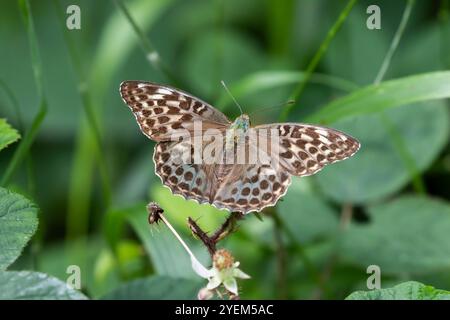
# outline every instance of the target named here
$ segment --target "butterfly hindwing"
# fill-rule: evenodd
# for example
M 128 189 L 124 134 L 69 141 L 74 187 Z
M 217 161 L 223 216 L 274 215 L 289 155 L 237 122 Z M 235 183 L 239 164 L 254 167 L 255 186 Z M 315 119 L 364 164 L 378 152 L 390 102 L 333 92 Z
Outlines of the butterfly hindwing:
M 258 212 L 266 207 L 275 205 L 279 198 L 285 194 L 291 181 L 289 174 L 283 170 L 278 170 L 268 164 L 229 164 L 223 163 L 205 164 L 195 164 L 192 157 L 194 152 L 193 145 L 187 142 L 179 141 L 163 141 L 156 144 L 154 154 L 155 172 L 160 177 L 163 184 L 171 189 L 174 194 L 180 195 L 187 199 L 193 199 L 200 203 L 209 203 L 220 209 L 224 209 L 246 213 L 254 211 Z M 254 145 L 248 145 L 251 152 L 257 152 Z M 179 159 L 177 155 L 188 155 L 189 159 Z
M 259 212 L 265 208 L 270 206 L 274 206 L 279 199 L 285 194 L 291 182 L 290 175 L 286 172 L 277 170 L 270 165 L 266 164 L 242 164 L 235 166 L 227 179 L 217 191 L 214 198 L 215 206 L 221 208 L 226 208 L 233 211 L 237 211 L 245 213 L 252 212 Z
M 191 145 L 185 144 L 178 142 L 165 141 L 158 143 L 155 147 L 154 158 L 155 168 L 155 172 L 160 178 L 163 184 L 169 188 L 172 192 L 172 193 L 181 195 L 187 199 L 193 199 L 201 203 L 209 202 L 209 193 L 208 172 L 202 164 L 189 164 L 177 161 L 173 157 L 173 153 L 190 153 Z

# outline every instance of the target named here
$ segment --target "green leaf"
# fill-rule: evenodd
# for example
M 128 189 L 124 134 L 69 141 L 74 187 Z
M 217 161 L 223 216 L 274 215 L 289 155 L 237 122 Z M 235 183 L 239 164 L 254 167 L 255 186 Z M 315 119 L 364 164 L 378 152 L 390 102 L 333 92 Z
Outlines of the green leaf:
M 317 112 L 307 118 L 307 122 L 318 123 L 332 123 L 343 118 L 366 114 L 375 113 L 387 109 L 417 102 L 448 98 L 450 95 L 450 71 L 444 71 L 440 72 L 431 72 L 402 78 L 383 82 L 377 85 L 370 85 L 343 97 L 335 100 L 323 107 Z
M 413 281 L 409 281 L 390 288 L 367 291 L 357 291 L 349 295 L 345 300 L 450 300 L 450 291 L 435 289 L 434 287 L 425 285 L 421 283 Z
M 350 119 L 346 119 L 333 124 L 333 127 L 344 131 L 358 139 L 361 143 L 361 148 L 356 155 L 351 158 L 327 167 L 314 177 L 325 194 L 334 200 L 341 203 L 364 203 L 381 199 L 397 191 L 411 181 L 412 177 L 386 128 L 378 115 L 366 115 Z M 405 148 L 414 158 L 415 164 L 418 172 L 422 172 L 430 166 L 447 143 L 449 135 L 449 124 L 448 109 L 443 100 L 430 102 L 401 107 L 386 111 L 386 115 L 394 126 L 404 142 Z
M 1 119 L 0 117 L 0 150 L 4 149 L 6 147 L 10 144 L 16 142 L 20 137 L 19 133 L 7 123 L 6 119 Z
M 224 210 L 220 210 L 208 204 L 200 204 L 193 200 L 188 201 L 181 197 L 182 196 L 172 194 L 170 190 L 166 187 L 159 184 L 153 188 L 151 193 L 152 199 L 158 203 L 165 211 L 173 225 L 180 228 L 186 228 L 187 224 L 186 223 L 188 217 L 192 217 L 194 219 L 198 219 L 198 222 L 203 230 L 213 230 L 219 226 L 223 219 L 228 215 L 228 211 Z
M 22 250 L 36 230 L 38 225 L 37 213 L 38 209 L 33 203 L 21 195 L 11 192 L 6 189 L 0 187 L 0 259 L 0 271 L 5 269 L 18 258 Z
M 289 191 L 278 206 L 278 211 L 286 226 L 300 243 L 311 241 L 319 237 L 328 235 L 338 230 L 339 221 L 336 214 L 333 209 L 328 206 L 319 196 L 311 191 L 305 179 L 294 179 Z
M 86 299 L 88 298 L 78 291 L 67 286 L 67 284 L 58 279 L 43 273 L 26 271 L 5 271 L 0 273 L 0 300 L 26 299 L 27 300 L 79 300 Z
M 172 278 L 164 276 L 151 276 L 153 277 L 135 280 L 123 285 L 116 290 L 103 297 L 103 299 L 120 300 L 156 300 L 179 299 L 196 299 L 199 290 L 201 286 L 200 282 L 192 280 Z
M 95 298 L 101 296 L 115 288 L 121 283 L 121 276 L 126 277 L 130 275 L 129 270 L 126 265 L 119 265 L 119 259 L 115 259 L 104 240 L 100 237 L 92 237 L 88 238 L 79 238 L 66 242 L 57 242 L 45 245 L 45 250 L 39 251 L 39 261 L 36 271 L 41 271 L 60 279 L 65 279 L 69 276 L 67 272 L 69 266 L 74 265 L 79 266 L 82 272 L 81 285 L 83 291 L 88 293 L 91 298 Z M 27 270 L 27 266 L 19 268 Z M 142 257 L 142 262 L 144 262 L 145 257 Z M 119 242 L 118 247 L 122 246 Z
M 396 200 L 369 208 L 371 222 L 365 225 L 352 224 L 343 236 L 341 251 L 342 256 L 347 260 L 364 268 L 370 265 L 379 265 L 383 274 L 410 274 L 429 273 L 450 268 L 450 205 L 446 202 L 420 197 L 405 196 Z

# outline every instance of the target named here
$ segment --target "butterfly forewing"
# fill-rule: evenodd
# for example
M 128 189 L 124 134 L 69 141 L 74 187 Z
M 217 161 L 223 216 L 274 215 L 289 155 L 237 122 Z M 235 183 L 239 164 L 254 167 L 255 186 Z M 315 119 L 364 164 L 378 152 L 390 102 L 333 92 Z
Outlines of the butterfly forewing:
M 201 122 L 203 131 L 209 128 L 225 128 L 230 123 L 226 116 L 206 103 L 184 92 L 168 86 L 163 86 L 149 82 L 135 81 L 125 81 L 120 86 L 120 90 L 122 98 L 132 111 L 143 133 L 155 141 L 167 141 L 180 132 L 185 133 L 187 129 L 193 135 L 195 121 Z
M 272 155 L 276 157 L 279 164 L 292 175 L 301 176 L 307 176 L 316 173 L 326 165 L 349 158 L 358 151 L 360 145 L 357 140 L 344 133 L 337 130 L 325 127 L 304 124 L 288 123 L 280 123 L 258 126 L 254 129 L 259 130 L 263 129 L 270 133 L 274 130 L 279 135 L 278 142 L 278 152 Z

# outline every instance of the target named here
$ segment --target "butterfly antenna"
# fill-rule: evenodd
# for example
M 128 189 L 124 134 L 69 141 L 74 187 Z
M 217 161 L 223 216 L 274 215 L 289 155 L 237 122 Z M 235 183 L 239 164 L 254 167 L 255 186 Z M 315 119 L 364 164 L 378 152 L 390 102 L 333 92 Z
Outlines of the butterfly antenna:
M 250 115 L 256 112 L 259 112 L 276 108 L 281 107 L 282 107 L 290 105 L 295 104 L 295 100 L 289 100 L 285 102 L 274 106 L 267 107 L 261 108 L 263 109 L 258 109 L 254 111 L 249 114 Z
M 224 88 L 229 95 L 240 110 L 241 114 L 243 114 L 243 110 L 242 108 L 230 91 L 223 80 L 221 80 L 221 83 Z

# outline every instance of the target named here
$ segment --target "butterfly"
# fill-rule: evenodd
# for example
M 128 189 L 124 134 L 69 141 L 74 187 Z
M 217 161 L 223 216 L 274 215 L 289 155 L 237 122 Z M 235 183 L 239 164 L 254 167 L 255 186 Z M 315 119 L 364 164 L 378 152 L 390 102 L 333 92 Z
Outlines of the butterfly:
M 242 114 L 232 123 L 224 114 L 207 103 L 181 90 L 165 85 L 142 81 L 123 81 L 120 86 L 120 93 L 123 100 L 129 107 L 134 115 L 141 130 L 147 137 L 156 142 L 153 159 L 156 173 L 164 184 L 175 194 L 195 200 L 201 204 L 208 203 L 218 208 L 240 213 L 259 212 L 268 206 L 274 206 L 281 197 L 285 195 L 291 182 L 291 176 L 308 176 L 316 173 L 326 165 L 349 158 L 359 150 L 360 144 L 356 139 L 340 131 L 325 127 L 299 123 L 276 123 L 251 127 L 248 115 Z M 235 150 L 240 145 L 246 157 L 257 154 L 264 154 L 271 162 L 236 162 L 236 155 L 231 156 L 231 161 L 224 161 L 226 150 Z M 208 148 L 213 140 L 218 142 L 220 146 L 211 153 L 216 161 L 192 161 L 199 153 L 196 147 Z M 224 139 L 197 139 L 202 135 L 206 135 L 210 131 L 223 134 Z M 191 161 L 174 161 L 175 155 L 186 155 Z M 257 141 L 248 136 L 249 131 L 262 138 Z M 201 124 L 201 128 L 196 127 L 197 122 Z M 266 146 L 262 153 L 262 145 Z M 262 132 L 266 135 L 257 135 Z

